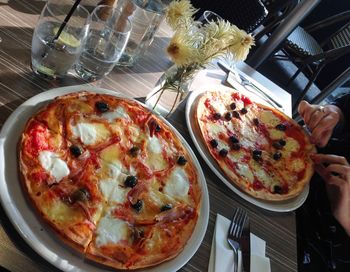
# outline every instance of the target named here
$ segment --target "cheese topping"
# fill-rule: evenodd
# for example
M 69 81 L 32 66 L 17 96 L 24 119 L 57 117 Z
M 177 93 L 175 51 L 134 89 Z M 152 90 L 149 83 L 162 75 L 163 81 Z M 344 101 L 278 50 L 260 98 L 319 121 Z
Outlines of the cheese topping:
M 237 170 L 240 175 L 244 177 L 251 183 L 255 182 L 254 181 L 254 176 L 252 172 L 247 164 L 238 164 L 238 166 Z
M 103 179 L 105 180 L 101 180 L 99 184 L 100 191 L 101 191 L 105 199 L 108 200 L 112 194 L 115 187 L 119 185 L 118 184 L 117 180 L 113 179 Z
M 161 143 L 160 143 L 159 139 L 155 136 L 151 137 L 149 137 L 148 143 L 148 147 L 149 151 L 154 152 L 152 153 L 160 154 L 162 151 Z
M 96 142 L 97 138 L 97 132 L 95 126 L 91 124 L 87 123 L 79 123 L 75 126 L 72 126 L 72 131 L 74 136 L 81 139 L 82 143 L 89 145 L 93 144 Z
M 261 112 L 260 117 L 262 122 L 267 125 L 270 126 L 274 127 L 280 124 L 281 120 L 272 112 L 268 110 L 265 110 Z
M 66 162 L 61 159 L 60 159 L 58 155 L 50 151 L 41 151 L 39 154 L 39 160 L 41 165 L 44 169 L 50 173 L 50 175 L 54 177 L 57 182 L 58 182 L 64 178 L 64 177 L 69 175 L 70 171 L 66 163 Z
M 113 218 L 109 215 L 107 215 L 101 219 L 96 230 L 97 235 L 96 239 L 96 243 L 98 247 L 100 247 L 109 243 L 117 244 L 119 241 L 128 239 L 129 230 L 127 225 L 126 222 L 115 218 Z
M 224 115 L 227 111 L 226 106 L 220 101 L 218 101 L 212 100 L 211 103 L 212 108 L 214 109 L 216 113 L 221 113 L 219 114 Z
M 101 116 L 106 119 L 110 122 L 115 121 L 113 120 L 121 118 L 126 119 L 130 119 L 129 115 L 125 112 L 124 108 L 123 108 L 119 106 L 114 111 L 103 113 Z
M 172 173 L 169 178 L 166 182 L 166 184 L 164 188 L 164 193 L 169 195 L 175 198 L 184 198 L 187 196 L 189 189 L 189 182 L 186 175 L 185 171 L 181 168 L 176 168 Z

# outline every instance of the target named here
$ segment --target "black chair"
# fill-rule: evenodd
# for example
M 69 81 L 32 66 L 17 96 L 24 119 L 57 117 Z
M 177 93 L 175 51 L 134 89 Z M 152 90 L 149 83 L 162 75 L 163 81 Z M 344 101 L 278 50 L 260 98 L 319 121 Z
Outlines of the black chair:
M 299 0 L 261 0 L 268 12 L 267 16 L 262 23 L 262 26 L 260 30 L 259 28 L 257 32 L 255 35 L 255 40 L 257 41 L 259 40 L 266 35 L 269 36 L 274 30 L 289 14 L 296 6 L 299 2 Z
M 290 78 L 288 85 L 302 72 L 309 77 L 309 81 L 294 104 L 293 107 L 294 111 L 299 103 L 304 97 L 312 84 L 316 79 L 324 67 L 330 63 L 340 58 L 350 55 L 350 11 L 346 11 L 323 20 L 304 28 L 299 26 L 293 31 L 284 44 L 283 49 L 284 55 L 275 55 L 274 57 L 278 59 L 291 61 L 299 67 L 296 73 Z M 342 26 L 337 31 L 330 33 L 328 37 L 322 41 L 317 41 L 311 34 L 320 30 L 325 30 L 332 25 L 343 22 Z
M 267 16 L 268 13 L 263 3 L 259 0 L 215 0 L 217 1 L 209 0 L 191 0 L 192 5 L 196 8 L 201 10 L 197 14 L 198 18 L 205 10 L 210 10 L 216 13 L 226 20 L 249 33 L 253 32 L 256 28 L 260 26 Z

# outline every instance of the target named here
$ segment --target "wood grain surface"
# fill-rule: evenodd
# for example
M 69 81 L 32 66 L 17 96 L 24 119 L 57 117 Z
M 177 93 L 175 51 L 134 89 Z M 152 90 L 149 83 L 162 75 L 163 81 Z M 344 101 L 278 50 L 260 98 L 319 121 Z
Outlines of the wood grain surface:
M 201 158 L 192 141 L 186 126 L 183 103 L 171 117 L 170 121 L 188 141 L 197 156 L 205 174 L 210 197 L 210 218 L 205 238 L 196 254 L 180 271 L 207 271 L 214 226 L 217 212 L 227 217 L 231 217 L 232 208 L 238 206 L 242 207 L 247 210 L 251 220 L 251 231 L 267 242 L 267 254 L 271 261 L 272 272 L 297 271 L 296 257 L 296 228 L 294 212 L 284 213 L 268 212 L 245 201 L 231 191 L 218 179 Z M 0 37 L 2 41 L 0 45 L 0 129 L 13 111 L 22 103 L 31 97 L 52 88 L 86 83 L 73 75 L 63 80 L 48 81 L 34 75 L 30 67 L 31 59 L 31 43 L 33 30 L 40 12 L 44 5 L 45 1 L 28 1 L 0 0 Z M 164 49 L 169 39 L 169 28 L 163 24 L 156 37 L 151 47 L 142 59 L 133 68 L 114 69 L 110 75 L 103 79 L 89 84 L 95 86 L 117 91 L 137 98 L 145 96 L 151 89 L 164 71 L 171 66 L 171 62 L 167 59 Z M 19 271 L 59 271 L 33 251 L 15 230 L 0 205 L 0 270 Z

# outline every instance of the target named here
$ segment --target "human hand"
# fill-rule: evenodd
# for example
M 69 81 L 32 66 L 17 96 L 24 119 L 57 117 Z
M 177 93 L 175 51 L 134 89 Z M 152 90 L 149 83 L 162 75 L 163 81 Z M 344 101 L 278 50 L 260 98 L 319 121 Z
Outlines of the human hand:
M 315 169 L 318 174 L 325 180 L 328 197 L 330 201 L 331 206 L 333 215 L 337 220 L 343 227 L 350 237 L 350 166 L 346 158 L 340 156 L 332 155 L 319 154 L 315 154 L 311 157 L 315 163 Z
M 301 101 L 298 108 L 299 113 L 304 120 L 305 123 L 311 132 L 311 141 L 320 147 L 326 146 L 332 134 L 334 129 L 337 124 L 342 118 L 342 113 L 340 109 L 336 106 L 332 105 L 327 105 L 323 107 L 318 105 L 312 105 L 305 101 Z

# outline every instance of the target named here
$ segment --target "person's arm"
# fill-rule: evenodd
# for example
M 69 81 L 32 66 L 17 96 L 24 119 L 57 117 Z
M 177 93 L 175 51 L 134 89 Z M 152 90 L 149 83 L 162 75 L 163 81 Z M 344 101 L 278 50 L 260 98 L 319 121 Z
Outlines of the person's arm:
M 337 106 L 341 111 L 342 113 L 342 119 L 340 123 L 339 124 L 338 132 L 346 131 L 350 131 L 350 94 L 346 94 L 348 95 L 343 95 L 343 96 L 334 101 L 333 105 Z
M 331 206 L 333 215 L 342 226 L 350 237 L 350 166 L 347 160 L 343 157 L 334 155 L 318 154 L 314 154 L 312 157 L 315 164 L 315 169 L 318 174 L 322 177 L 325 182 L 328 196 Z

